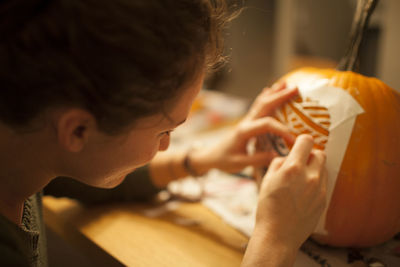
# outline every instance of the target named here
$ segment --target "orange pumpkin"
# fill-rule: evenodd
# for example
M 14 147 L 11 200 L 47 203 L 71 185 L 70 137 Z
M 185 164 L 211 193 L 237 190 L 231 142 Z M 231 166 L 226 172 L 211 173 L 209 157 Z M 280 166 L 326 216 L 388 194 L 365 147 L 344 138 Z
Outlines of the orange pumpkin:
M 378 79 L 366 77 L 350 71 L 340 71 L 328 69 L 304 68 L 290 73 L 282 78 L 294 84 L 312 83 L 321 79 L 328 81 L 328 85 L 341 88 L 346 91 L 361 105 L 365 112 L 357 116 L 336 182 L 327 214 L 325 228 L 328 234 L 313 236 L 318 242 L 336 246 L 371 246 L 384 242 L 400 231 L 400 95 L 391 88 Z
M 360 45 L 371 14 L 378 0 L 358 0 L 350 38 L 350 44 L 345 56 L 339 64 L 338 70 L 330 69 L 304 68 L 285 75 L 281 80 L 285 80 L 294 85 L 301 84 L 306 86 L 318 83 L 322 78 L 330 86 L 344 89 L 364 109 L 363 113 L 357 115 L 350 135 L 348 145 L 344 147 L 341 165 L 336 165 L 338 172 L 325 218 L 325 233 L 314 234 L 313 238 L 321 243 L 337 246 L 364 247 L 371 246 L 387 241 L 400 231 L 400 95 L 391 88 L 378 79 L 363 76 L 352 71 L 356 65 Z M 311 115 L 307 118 L 300 114 L 301 107 L 296 110 L 296 103 L 292 102 L 282 108 L 279 119 L 291 127 L 296 135 L 310 130 L 316 138 L 320 138 L 319 148 L 325 149 L 326 138 L 329 134 L 329 121 L 324 120 L 325 126 L 321 122 L 319 131 L 311 119 Z M 288 112 L 297 113 L 290 118 Z M 273 147 L 279 152 L 279 144 Z M 303 125 L 299 125 L 298 121 L 302 121 Z M 340 143 L 343 138 L 338 138 Z M 344 105 L 339 101 L 339 105 Z M 317 106 L 312 108 L 322 108 Z

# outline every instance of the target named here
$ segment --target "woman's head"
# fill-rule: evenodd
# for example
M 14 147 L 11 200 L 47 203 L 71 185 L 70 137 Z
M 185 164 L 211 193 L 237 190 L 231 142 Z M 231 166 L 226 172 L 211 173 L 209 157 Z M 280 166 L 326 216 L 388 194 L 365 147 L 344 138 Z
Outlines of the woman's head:
M 0 121 L 16 129 L 29 128 L 31 122 L 46 110 L 58 107 L 78 107 L 89 111 L 96 119 L 99 129 L 109 134 L 118 132 L 143 117 L 167 111 L 169 102 L 175 98 L 206 69 L 220 61 L 221 44 L 220 35 L 223 26 L 228 19 L 223 1 L 215 0 L 118 0 L 109 1 L 88 0 L 7 0 L 0 3 Z

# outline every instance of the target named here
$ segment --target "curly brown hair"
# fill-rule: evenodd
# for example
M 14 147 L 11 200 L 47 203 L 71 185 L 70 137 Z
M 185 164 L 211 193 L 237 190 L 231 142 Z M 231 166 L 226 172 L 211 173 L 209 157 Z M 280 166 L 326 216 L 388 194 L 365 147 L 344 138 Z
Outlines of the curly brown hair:
M 99 129 L 109 134 L 118 133 L 128 125 L 132 125 L 136 119 L 163 111 L 167 103 L 179 94 L 205 68 L 211 69 L 225 60 L 221 55 L 223 45 L 221 34 L 225 25 L 232 17 L 227 10 L 227 6 L 223 0 L 21 0 L 0 1 L 0 121 L 16 129 L 29 127 L 33 119 L 48 109 L 61 106 L 74 106 L 86 109 L 95 116 Z

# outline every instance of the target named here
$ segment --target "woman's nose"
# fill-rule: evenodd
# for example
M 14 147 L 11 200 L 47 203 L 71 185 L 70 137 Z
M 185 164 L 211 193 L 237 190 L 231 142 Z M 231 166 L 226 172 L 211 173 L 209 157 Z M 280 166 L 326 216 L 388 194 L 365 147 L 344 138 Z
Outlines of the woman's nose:
M 168 149 L 170 142 L 170 136 L 169 134 L 165 134 L 167 135 L 163 136 L 161 140 L 160 139 L 159 151 L 164 151 Z

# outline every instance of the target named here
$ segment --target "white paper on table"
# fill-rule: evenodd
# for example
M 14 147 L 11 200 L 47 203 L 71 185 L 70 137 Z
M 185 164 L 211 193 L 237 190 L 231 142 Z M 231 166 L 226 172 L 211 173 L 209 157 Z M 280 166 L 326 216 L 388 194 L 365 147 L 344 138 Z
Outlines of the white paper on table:
M 287 81 L 289 86 L 298 86 L 300 94 L 303 98 L 308 97 L 315 100 L 318 100 L 320 105 L 326 107 L 330 113 L 331 123 L 329 130 L 328 140 L 325 151 L 327 156 L 327 160 L 326 164 L 328 173 L 327 198 L 328 202 L 327 207 L 329 206 L 333 191 L 341 165 L 343 159 L 351 136 L 356 117 L 360 114 L 364 113 L 364 109 L 360 105 L 348 92 L 340 88 L 327 85 L 329 80 L 323 79 L 311 82 L 307 81 L 291 85 L 290 80 Z M 325 225 L 327 208 L 326 208 L 316 228 L 315 233 L 326 234 Z
M 208 194 L 202 199 L 202 203 L 207 207 L 223 218 L 223 220 L 243 233 L 247 236 L 251 236 L 255 223 L 255 217 L 258 195 L 258 191 L 256 183 L 252 180 L 236 177 L 218 170 L 214 169 L 207 174 L 205 186 L 205 190 Z

